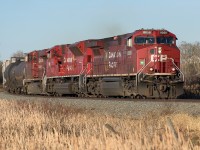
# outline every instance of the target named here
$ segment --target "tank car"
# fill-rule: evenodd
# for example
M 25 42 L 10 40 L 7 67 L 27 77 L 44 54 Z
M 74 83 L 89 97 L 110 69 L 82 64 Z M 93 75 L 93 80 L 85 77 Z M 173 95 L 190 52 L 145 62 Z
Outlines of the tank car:
M 3 67 L 2 71 L 3 75 L 3 85 L 6 90 L 12 93 L 14 93 L 21 94 L 19 93 L 23 92 L 23 81 L 25 77 L 24 71 L 25 69 L 25 65 L 24 58 L 22 57 L 12 57 L 11 60 L 7 61 L 3 63 Z

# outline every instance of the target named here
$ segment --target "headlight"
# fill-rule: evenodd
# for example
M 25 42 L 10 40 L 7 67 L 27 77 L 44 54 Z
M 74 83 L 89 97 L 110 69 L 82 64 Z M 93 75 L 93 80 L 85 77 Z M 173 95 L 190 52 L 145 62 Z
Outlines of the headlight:
M 174 68 L 172 68 L 172 72 L 175 72 L 177 70 Z
M 158 47 L 158 54 L 161 54 L 162 52 L 162 47 Z
M 154 69 L 151 67 L 148 69 L 152 72 Z

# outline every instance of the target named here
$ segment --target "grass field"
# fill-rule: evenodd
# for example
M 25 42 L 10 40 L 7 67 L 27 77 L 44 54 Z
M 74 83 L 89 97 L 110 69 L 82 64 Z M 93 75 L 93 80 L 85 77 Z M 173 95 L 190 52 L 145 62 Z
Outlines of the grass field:
M 190 116 L 186 114 L 174 114 L 165 110 L 160 117 L 155 114 L 150 114 L 144 118 L 138 120 L 127 117 L 123 118 L 118 118 L 111 116 L 101 116 L 83 109 L 72 109 L 58 104 L 54 105 L 47 102 L 35 102 L 19 101 L 11 100 L 13 101 L 1 100 L 0 103 L 0 109 L 1 113 L 0 118 L 0 149 L 44 149 L 84 149 L 110 149 L 155 149 L 200 149 L 200 116 Z M 169 124 L 169 117 L 174 124 Z

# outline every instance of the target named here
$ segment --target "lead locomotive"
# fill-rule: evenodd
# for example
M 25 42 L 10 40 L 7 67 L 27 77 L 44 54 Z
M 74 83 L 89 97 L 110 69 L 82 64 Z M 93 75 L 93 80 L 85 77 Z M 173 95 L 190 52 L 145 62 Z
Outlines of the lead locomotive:
M 4 88 L 8 91 L 12 93 L 37 94 L 44 94 L 61 96 L 64 95 L 74 95 L 82 97 L 120 97 L 143 98 L 176 98 L 183 93 L 184 76 L 180 69 L 180 52 L 176 45 L 176 36 L 167 30 L 141 29 L 132 33 L 101 39 L 94 39 L 81 41 L 71 44 L 57 45 L 51 48 L 42 50 L 36 50 L 31 52 L 24 58 L 11 58 L 11 60 L 4 62 L 3 69 L 4 83 Z

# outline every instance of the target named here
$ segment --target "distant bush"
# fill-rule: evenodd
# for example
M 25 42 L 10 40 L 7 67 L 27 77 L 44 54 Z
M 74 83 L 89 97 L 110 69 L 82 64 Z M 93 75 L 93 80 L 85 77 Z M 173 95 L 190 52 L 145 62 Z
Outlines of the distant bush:
M 181 54 L 181 69 L 185 76 L 186 82 L 186 84 L 190 84 L 190 82 L 195 80 L 196 79 L 200 78 L 200 42 L 192 43 L 182 42 L 179 46 L 179 47 Z

